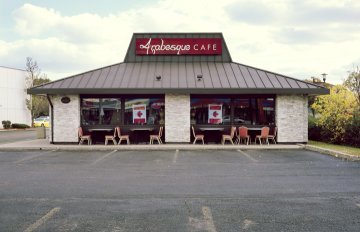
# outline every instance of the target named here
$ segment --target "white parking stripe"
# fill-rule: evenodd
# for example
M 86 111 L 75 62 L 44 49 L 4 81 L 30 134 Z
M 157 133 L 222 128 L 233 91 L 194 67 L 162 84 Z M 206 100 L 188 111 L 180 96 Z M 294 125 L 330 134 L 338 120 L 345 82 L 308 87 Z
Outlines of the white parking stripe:
M 24 158 L 14 162 L 16 164 L 17 164 L 27 161 L 43 156 L 52 152 L 56 151 L 57 150 L 53 150 L 49 151 L 42 153 L 31 156 L 28 156 Z
M 213 219 L 211 211 L 209 207 L 202 207 L 202 210 L 204 217 L 207 227 L 208 231 L 211 232 L 216 232 L 216 230 Z
M 177 161 L 179 151 L 178 148 L 175 152 L 173 159 L 173 163 L 174 165 Z
M 106 158 L 111 155 L 115 153 L 116 152 L 118 151 L 116 150 L 113 151 L 108 153 L 102 156 L 93 162 L 92 165 L 94 165 Z
M 237 150 L 238 152 L 242 154 L 248 158 L 252 161 L 254 162 L 258 162 L 258 160 L 254 158 L 245 152 L 241 150 Z
M 53 217 L 56 213 L 60 211 L 60 207 L 56 207 L 54 208 L 41 218 L 27 228 L 24 232 L 31 232 L 35 230 L 43 224 L 48 220 Z
M 217 232 L 214 223 L 212 215 L 210 208 L 205 206 L 206 207 L 202 207 L 203 218 L 197 218 L 189 217 L 189 223 L 192 227 L 196 228 L 196 231 L 200 230 L 204 231 L 213 232 Z

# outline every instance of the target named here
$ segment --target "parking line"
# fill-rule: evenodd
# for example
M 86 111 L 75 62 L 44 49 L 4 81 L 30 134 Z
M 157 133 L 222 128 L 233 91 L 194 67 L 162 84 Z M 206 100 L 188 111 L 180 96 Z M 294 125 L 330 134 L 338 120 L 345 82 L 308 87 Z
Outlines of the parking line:
M 202 207 L 202 210 L 204 217 L 207 227 L 208 231 L 211 232 L 216 232 L 216 230 L 213 219 L 211 211 L 209 207 Z
M 48 220 L 53 217 L 56 213 L 60 211 L 60 207 L 56 207 L 51 210 L 45 215 L 34 223 L 29 226 L 24 232 L 31 232 L 35 230 L 43 224 Z
M 27 161 L 43 156 L 52 152 L 56 151 L 57 150 L 52 150 L 50 151 L 49 151 L 35 155 L 27 157 L 24 158 L 14 162 L 16 164 L 17 164 Z
M 110 152 L 99 158 L 92 163 L 92 165 L 94 165 L 106 158 L 111 155 L 118 151 L 119 150 L 115 150 L 111 152 Z
M 254 162 L 258 162 L 258 160 L 254 158 L 245 152 L 241 150 L 237 150 L 237 151 L 245 156 Z
M 180 150 L 176 149 L 173 159 L 173 163 L 174 165 L 177 161 L 179 151 Z
M 360 208 L 360 203 L 355 205 L 358 205 L 356 206 Z

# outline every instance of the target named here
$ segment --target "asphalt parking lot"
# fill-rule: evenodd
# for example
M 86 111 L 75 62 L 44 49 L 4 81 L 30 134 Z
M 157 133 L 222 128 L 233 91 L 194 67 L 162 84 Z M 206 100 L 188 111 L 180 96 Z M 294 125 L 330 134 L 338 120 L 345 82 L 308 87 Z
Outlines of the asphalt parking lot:
M 164 151 L 115 151 L 71 152 L 60 151 L 0 152 L 0 231 L 173 231 L 360 231 L 360 162 L 343 161 L 318 153 L 302 150 L 280 150 L 188 151 L 184 150 Z

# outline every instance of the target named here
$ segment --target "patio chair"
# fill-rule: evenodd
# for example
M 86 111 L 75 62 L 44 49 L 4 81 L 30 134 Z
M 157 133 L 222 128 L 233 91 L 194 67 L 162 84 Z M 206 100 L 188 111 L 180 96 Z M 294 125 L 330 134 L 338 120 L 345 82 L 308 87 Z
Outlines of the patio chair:
M 121 131 L 120 127 L 116 127 L 117 134 L 119 138 L 118 146 L 119 145 L 120 145 L 123 140 L 127 142 L 127 146 L 128 145 L 130 144 L 129 135 L 121 135 Z
M 154 140 L 157 140 L 158 142 L 158 144 L 162 144 L 162 140 L 161 139 L 163 130 L 163 126 L 160 126 L 159 131 L 159 133 L 157 134 L 150 135 L 150 144 L 153 144 Z
M 92 143 L 91 135 L 84 135 L 82 127 L 79 127 L 78 130 L 78 136 L 80 140 L 79 142 L 79 146 L 81 143 L 82 145 L 85 140 L 89 141 L 88 142 L 88 145 L 91 145 Z
M 261 135 L 257 135 L 255 138 L 255 145 L 258 138 L 260 145 L 262 145 L 262 142 L 260 141 L 265 140 L 265 141 L 269 146 L 269 139 L 268 141 L 269 131 L 269 127 L 262 127 L 261 131 Z
M 248 146 L 251 141 L 250 136 L 248 134 L 248 128 L 243 126 L 241 126 L 240 128 L 239 126 L 238 139 L 239 140 L 237 140 L 240 145 L 243 139 L 244 141 L 245 143 L 246 141 L 246 146 L 247 144 Z
M 204 145 L 204 135 L 202 134 L 195 134 L 195 130 L 193 126 L 192 127 L 192 131 L 194 138 L 193 144 L 195 144 L 197 140 L 201 140 Z
M 231 129 L 230 134 L 224 134 L 223 133 L 221 142 L 224 146 L 225 142 L 226 141 L 230 141 L 232 145 L 234 145 L 233 141 L 236 131 L 236 127 L 232 126 L 234 127 L 231 127 Z
M 114 134 L 112 135 L 105 135 L 105 145 L 109 144 L 108 143 L 108 141 L 112 141 L 115 146 L 117 144 L 116 139 L 117 134 L 117 130 L 115 127 L 114 132 Z
M 268 135 L 268 140 L 272 140 L 274 143 L 275 145 L 276 143 L 276 139 L 275 139 L 277 135 L 277 127 L 275 127 L 272 135 Z

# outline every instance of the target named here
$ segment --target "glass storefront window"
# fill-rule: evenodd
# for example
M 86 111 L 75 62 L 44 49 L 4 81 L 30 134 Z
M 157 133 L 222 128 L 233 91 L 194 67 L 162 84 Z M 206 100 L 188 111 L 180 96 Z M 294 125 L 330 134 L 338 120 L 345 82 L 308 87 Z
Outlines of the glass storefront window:
M 202 124 L 214 124 L 231 125 L 229 124 L 238 125 L 275 125 L 275 97 L 246 96 L 243 97 L 239 96 L 230 96 L 227 98 L 217 98 L 201 97 L 191 97 L 191 125 Z M 216 108 L 218 110 L 215 114 L 221 115 L 222 119 L 220 122 L 211 118 Z M 214 110 L 210 110 L 212 106 Z
M 258 98 L 257 101 L 257 110 L 258 116 L 257 114 L 258 122 L 259 124 L 266 125 L 274 125 L 275 123 L 275 103 L 274 98 Z
M 250 103 L 250 98 L 237 98 L 239 99 L 234 99 L 234 118 L 233 120 L 234 124 L 238 125 L 239 124 L 251 124 L 252 120 L 251 107 Z
M 230 98 L 191 98 L 191 124 L 226 124 L 230 124 L 231 107 L 230 102 Z M 215 118 L 221 118 L 219 120 Z
M 121 116 L 121 100 L 117 98 L 83 98 L 81 102 L 81 125 L 119 125 L 121 121 L 120 122 Z
M 165 103 L 164 98 L 126 98 L 125 101 L 125 108 L 124 123 L 129 125 L 134 124 L 159 125 L 160 124 L 164 125 L 165 121 Z

